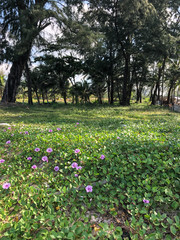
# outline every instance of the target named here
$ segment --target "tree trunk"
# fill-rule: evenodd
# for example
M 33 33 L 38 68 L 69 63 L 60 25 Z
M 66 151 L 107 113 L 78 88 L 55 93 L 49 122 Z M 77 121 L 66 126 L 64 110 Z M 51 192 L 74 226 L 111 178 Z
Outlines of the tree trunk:
M 79 102 L 79 100 L 78 95 L 75 95 L 75 103 L 78 104 Z
M 29 105 L 33 105 L 32 94 L 32 83 L 30 74 L 30 70 L 27 63 L 26 62 L 26 67 L 25 68 L 27 81 L 28 89 L 28 103 Z
M 172 88 L 173 90 L 173 81 L 171 81 L 171 83 L 170 87 L 168 91 L 167 103 L 170 104 L 170 100 L 172 99 L 170 99 Z
M 67 99 L 66 101 L 67 95 L 65 91 L 63 94 L 63 97 L 65 105 L 67 105 Z
M 108 91 L 108 102 L 110 105 L 111 100 L 110 93 L 110 87 L 109 76 L 108 79 L 107 83 Z
M 158 83 L 156 83 L 155 89 L 153 94 L 152 95 L 152 100 L 151 104 L 154 105 L 156 104 L 156 99 L 158 86 Z
M 158 87 L 157 92 L 158 90 L 157 100 L 160 101 L 160 84 L 159 82 Z
M 136 103 L 138 103 L 140 98 L 140 94 L 138 82 L 136 80 Z
M 37 88 L 33 89 L 35 90 L 37 100 L 39 105 L 40 105 L 40 101 L 39 96 L 37 90 Z
M 127 102 L 128 104 L 126 105 L 130 105 L 131 94 L 133 86 L 133 83 L 131 83 L 128 85 L 127 94 Z
M 130 55 L 128 54 L 126 54 L 125 62 L 124 77 L 123 85 L 122 96 L 121 105 L 126 106 L 126 105 L 130 105 L 130 99 L 128 95 L 128 85 L 130 81 Z
M 101 104 L 102 104 L 102 100 L 100 88 L 98 88 L 98 103 Z
M 45 91 L 46 99 L 47 103 L 49 103 L 48 94 L 47 90 Z
M 158 97 L 157 100 L 160 100 L 160 81 L 162 74 L 162 72 L 164 72 L 166 60 L 166 58 L 168 57 L 164 56 L 164 61 L 163 59 L 162 67 L 159 67 L 158 76 L 157 83 L 156 81 L 156 86 L 154 92 L 152 96 L 152 100 L 151 104 L 154 105 L 155 105 L 156 101 L 156 96 Z M 158 93 L 157 95 L 157 91 L 158 89 Z
M 42 95 L 43 105 L 45 103 L 44 94 L 43 89 L 42 91 Z
M 142 102 L 142 89 L 144 88 L 140 87 L 139 92 L 139 100 L 141 104 Z
M 152 85 L 150 92 L 150 102 L 152 102 L 153 93 L 154 85 Z
M 25 66 L 28 60 L 30 54 L 30 50 L 20 56 L 12 63 L 12 68 L 11 66 L 10 72 L 8 76 L 8 79 L 6 83 L 5 88 L 3 93 L 2 102 L 10 102 L 14 103 L 16 100 L 16 96 L 18 88 L 20 84 L 20 80 Z
M 110 94 L 110 104 L 113 105 L 114 101 L 114 84 L 113 75 L 111 75 L 111 80 L 110 78 L 111 83 Z
M 113 68 L 113 59 L 112 46 L 110 46 L 110 104 L 113 105 L 114 101 L 114 83 Z

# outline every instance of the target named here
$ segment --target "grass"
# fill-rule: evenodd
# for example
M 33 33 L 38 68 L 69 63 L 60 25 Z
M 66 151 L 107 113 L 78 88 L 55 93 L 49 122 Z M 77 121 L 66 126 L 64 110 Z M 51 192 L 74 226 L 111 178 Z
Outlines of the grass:
M 141 240 L 168 239 L 179 239 L 179 178 L 178 180 L 180 153 L 180 115 L 165 108 L 134 104 L 130 107 L 83 105 L 78 106 L 57 104 L 42 106 L 29 106 L 21 104 L 9 107 L 2 105 L 0 111 L 0 121 L 11 125 L 10 129 L 6 126 L 1 126 L 0 133 L 0 158 L 5 160 L 0 166 L 1 175 L 0 180 L 0 233 L 1 239 L 120 239 L 136 239 Z M 71 167 L 73 161 L 82 166 L 81 171 Z M 85 188 L 90 184 L 93 188 L 93 192 L 87 192 Z M 12 185 L 7 189 L 3 189 L 4 182 Z M 48 162 L 41 161 L 43 156 L 48 156 Z M 54 152 L 48 153 L 46 148 L 52 148 Z M 54 170 L 55 165 L 59 167 L 59 171 Z M 75 149 L 79 149 L 80 153 L 74 153 Z M 149 200 L 149 203 L 143 203 L 144 199 Z M 40 148 L 39 152 L 35 152 L 35 148 Z M 36 165 L 37 169 L 32 169 L 32 165 Z M 100 159 L 103 154 L 106 159 Z M 26 159 L 32 156 L 32 160 Z M 10 144 L 5 143 L 10 140 Z

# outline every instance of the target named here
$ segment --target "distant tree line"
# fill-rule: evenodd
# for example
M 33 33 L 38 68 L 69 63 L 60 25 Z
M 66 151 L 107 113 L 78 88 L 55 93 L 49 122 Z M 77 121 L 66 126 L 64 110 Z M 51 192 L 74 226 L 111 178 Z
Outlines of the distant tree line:
M 136 101 L 141 103 L 143 88 L 150 88 L 150 103 L 154 104 L 158 101 L 170 103 L 174 90 L 180 83 L 180 62 L 179 55 L 180 51 L 179 16 L 179 1 L 140 0 L 90 0 L 86 1 L 78 0 L 55 1 L 43 0 L 5 0 L 0 2 L 0 28 L 1 32 L 0 41 L 0 62 L 11 62 L 12 64 L 8 78 L 3 89 L 2 102 L 15 102 L 18 92 L 23 88 L 27 89 L 29 105 L 34 103 L 31 95 L 35 94 L 39 103 L 41 98 L 48 101 L 49 97 L 55 101 L 57 96 L 61 95 L 67 105 L 67 97 L 71 95 L 73 103 L 78 103 L 79 99 L 83 102 L 89 102 L 93 94 L 101 105 L 103 96 L 107 94 L 109 104 L 113 104 L 117 98 L 120 105 L 129 105 L 132 95 L 132 90 L 136 90 Z M 50 24 L 56 24 L 60 30 L 56 35 L 56 40 L 52 42 L 44 39 L 41 33 Z M 34 59 L 32 53 L 33 47 L 38 47 L 41 57 Z M 76 75 L 84 75 L 86 80 L 79 82 L 75 81 Z M 167 87 L 167 99 L 162 98 Z M 32 67 L 32 61 L 36 62 L 36 67 Z M 4 84 L 0 82 L 1 91 Z

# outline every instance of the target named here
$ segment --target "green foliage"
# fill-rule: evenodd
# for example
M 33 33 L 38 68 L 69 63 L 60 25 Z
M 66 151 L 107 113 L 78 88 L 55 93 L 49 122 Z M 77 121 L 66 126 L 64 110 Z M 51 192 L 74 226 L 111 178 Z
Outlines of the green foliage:
M 0 231 L 2 239 L 107 239 L 122 239 L 130 235 L 132 239 L 176 239 L 180 227 L 178 210 L 179 202 L 179 183 L 178 179 L 179 167 L 179 136 L 180 132 L 179 121 L 179 115 L 157 107 L 143 106 L 136 105 L 122 108 L 105 106 L 101 108 L 93 106 L 83 107 L 54 105 L 47 107 L 40 107 L 34 106 L 30 108 L 20 107 L 4 107 L 0 109 L 1 121 L 11 123 L 11 128 L 1 127 L 0 132 L 1 141 L 0 146 L 1 158 L 6 160 L 0 164 L 1 173 L 0 184 L 0 216 L 1 220 Z M 71 168 L 73 161 L 82 166 L 81 171 Z M 84 190 L 87 185 L 93 185 L 93 191 L 88 193 Z M 7 190 L 1 187 L 6 182 L 11 183 L 11 187 Z M 101 218 L 100 222 L 92 221 L 92 215 Z M 43 162 L 41 158 L 48 155 L 49 162 Z M 76 148 L 80 149 L 80 154 L 73 153 Z M 46 148 L 52 148 L 53 152 L 47 153 Z M 148 199 L 150 203 L 144 203 L 142 199 Z M 55 166 L 59 166 L 59 171 L 54 171 Z M 37 169 L 31 169 L 32 165 L 37 165 Z M 40 148 L 39 152 L 34 151 L 36 147 Z M 6 144 L 7 140 L 11 140 L 11 144 Z M 105 159 L 100 159 L 101 155 L 105 155 Z M 32 156 L 32 160 L 26 159 Z M 107 223 L 105 219 L 111 219 Z M 74 174 L 79 174 L 76 178 Z

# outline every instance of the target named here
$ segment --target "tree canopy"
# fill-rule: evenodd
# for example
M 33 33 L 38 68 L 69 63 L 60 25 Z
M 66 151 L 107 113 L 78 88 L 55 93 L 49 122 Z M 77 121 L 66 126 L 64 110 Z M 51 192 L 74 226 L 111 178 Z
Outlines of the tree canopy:
M 178 1 L 138 0 L 126 0 L 122 1 L 116 0 L 98 0 L 80 1 L 76 0 L 58 1 L 37 1 L 17 0 L 9 1 L 7 0 L 0 4 L 2 37 L 0 42 L 1 46 L 1 62 L 8 61 L 13 63 L 5 86 L 2 101 L 6 102 L 15 102 L 22 75 L 27 68 L 28 61 L 32 55 L 31 51 L 34 46 L 39 49 L 39 54 L 44 56 L 42 65 L 37 66 L 37 70 L 30 67 L 29 70 L 44 77 L 42 78 L 40 86 L 36 81 L 41 78 L 35 77 L 33 80 L 36 87 L 26 84 L 30 91 L 38 93 L 37 85 L 40 92 L 45 91 L 50 94 L 53 92 L 62 95 L 66 104 L 66 98 L 68 94 L 72 95 L 72 99 L 79 92 L 79 98 L 82 94 L 83 84 L 81 84 L 81 92 L 74 89 L 79 89 L 74 82 L 75 76 L 80 73 L 84 75 L 90 88 L 88 91 L 90 95 L 94 95 L 98 98 L 98 102 L 102 103 L 103 96 L 107 94 L 109 103 L 113 104 L 116 98 L 121 105 L 129 105 L 132 97 L 132 91 L 136 91 L 136 100 L 141 102 L 143 89 L 148 88 L 150 89 L 152 104 L 155 104 L 157 100 L 162 100 L 165 87 L 169 88 L 170 93 L 178 85 L 178 80 L 174 81 L 174 71 L 172 67 L 172 61 L 176 62 L 178 69 L 179 63 L 179 30 L 178 26 L 179 16 L 179 8 Z M 43 30 L 54 22 L 59 29 L 56 33 L 56 38 L 55 42 L 45 41 L 40 33 Z

